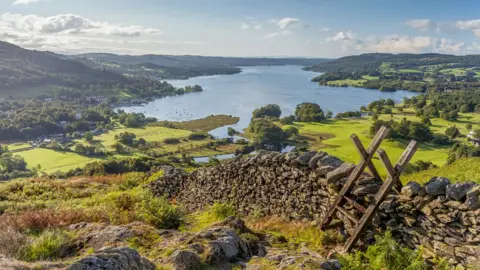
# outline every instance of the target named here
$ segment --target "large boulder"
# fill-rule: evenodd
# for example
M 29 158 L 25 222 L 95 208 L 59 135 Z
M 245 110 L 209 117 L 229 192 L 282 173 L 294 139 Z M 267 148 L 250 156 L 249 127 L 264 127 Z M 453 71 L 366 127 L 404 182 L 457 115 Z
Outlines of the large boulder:
M 406 184 L 403 188 L 402 186 L 401 193 L 404 195 L 410 198 L 411 198 L 417 195 L 421 188 L 420 184 L 416 182 L 412 182 L 412 181 Z
M 470 210 L 475 210 L 480 208 L 480 185 L 476 186 L 469 191 L 466 196 L 467 197 L 465 203 Z
M 194 252 L 187 250 L 175 250 L 169 258 L 169 261 L 173 266 L 175 270 L 191 270 L 198 269 L 201 265 L 202 263 L 200 257 Z
M 353 164 L 347 163 L 343 163 L 342 165 L 333 171 L 329 172 L 326 177 L 327 179 L 327 183 L 330 184 L 334 183 L 345 177 L 349 176 L 351 172 L 355 169 L 355 165 Z
M 308 165 L 310 161 L 317 153 L 316 151 L 311 151 L 302 154 L 296 159 L 298 162 L 300 164 L 304 166 Z
M 310 169 L 314 170 L 318 168 L 318 164 L 319 160 L 326 156 L 327 154 L 324 152 L 319 152 L 312 158 L 311 158 L 308 164 L 308 165 L 310 168 Z
M 140 256 L 136 250 L 126 247 L 121 248 L 110 248 L 102 249 L 89 256 L 79 260 L 70 265 L 68 269 L 71 270 L 96 270 L 100 269 L 117 270 L 155 270 L 157 266 L 145 258 Z
M 446 195 L 446 188 L 450 183 L 450 182 L 447 178 L 439 177 L 435 177 L 426 183 L 425 188 L 426 193 L 432 196 Z
M 325 166 L 340 167 L 343 163 L 344 162 L 340 159 L 334 156 L 328 155 L 328 154 L 323 157 L 317 162 L 318 167 Z
M 465 183 L 460 183 L 448 185 L 446 188 L 446 193 L 447 197 L 457 201 L 459 201 L 466 197 L 467 193 L 475 186 L 475 182 L 463 182 Z

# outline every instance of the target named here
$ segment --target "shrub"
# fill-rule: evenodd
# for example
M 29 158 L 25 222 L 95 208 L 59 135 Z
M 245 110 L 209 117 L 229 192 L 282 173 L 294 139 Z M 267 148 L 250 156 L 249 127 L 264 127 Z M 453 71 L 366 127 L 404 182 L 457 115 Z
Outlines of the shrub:
M 272 117 L 276 118 L 280 117 L 281 113 L 281 109 L 280 109 L 279 105 L 273 104 L 269 104 L 262 107 L 255 109 L 252 113 L 252 117 L 253 119 L 257 118 Z
M 160 229 L 177 229 L 183 224 L 184 220 L 184 213 L 177 207 L 170 204 L 166 198 L 160 197 L 155 197 L 150 193 L 146 193 L 140 202 L 136 204 L 135 208 L 136 208 L 137 217 L 141 220 L 154 226 Z
M 215 204 L 211 206 L 211 208 L 212 212 L 217 219 L 224 219 L 228 217 L 233 216 L 236 214 L 235 208 L 231 204 L 227 204 L 215 203 Z
M 33 238 L 25 245 L 23 250 L 22 259 L 26 261 L 51 260 L 59 258 L 63 256 L 64 250 L 62 249 L 70 240 L 70 236 L 64 232 L 56 230 L 47 230 L 38 236 Z
M 189 140 L 203 140 L 207 138 L 208 138 L 209 135 L 204 133 L 191 133 L 188 137 Z
M 295 120 L 295 116 L 293 115 L 288 115 L 290 116 L 286 116 L 280 119 L 280 123 L 284 125 L 289 125 L 293 124 Z
M 163 140 L 163 143 L 168 144 L 176 144 L 180 143 L 180 140 L 176 138 L 167 138 Z
M 387 232 L 384 236 L 376 236 L 376 243 L 369 246 L 366 252 L 358 252 L 340 257 L 340 261 L 343 268 L 348 269 L 382 270 L 384 269 L 395 270 L 405 270 L 403 269 L 415 270 L 430 269 L 425 261 L 422 257 L 421 251 L 416 251 L 403 247 L 393 239 L 391 233 Z
M 304 103 L 297 105 L 295 112 L 296 120 L 302 122 L 314 122 L 321 121 L 325 119 L 325 116 L 323 111 L 319 105 L 314 103 Z

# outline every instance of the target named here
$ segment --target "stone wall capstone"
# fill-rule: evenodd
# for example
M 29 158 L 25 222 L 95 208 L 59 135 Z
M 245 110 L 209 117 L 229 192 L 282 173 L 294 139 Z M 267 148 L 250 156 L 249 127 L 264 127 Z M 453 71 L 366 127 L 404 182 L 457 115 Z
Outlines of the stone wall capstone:
M 155 195 L 173 198 L 191 211 L 202 209 L 217 202 L 232 204 L 239 213 L 247 215 L 279 216 L 288 220 L 320 220 L 333 202 L 355 166 L 323 152 L 292 153 L 282 153 L 261 151 L 256 156 L 238 157 L 214 167 L 201 168 L 189 174 L 178 168 L 167 168 L 161 178 L 148 185 Z M 390 230 L 399 241 L 412 248 L 423 246 L 428 255 L 447 257 L 452 264 L 480 264 L 480 185 L 472 182 L 453 184 L 446 178 L 434 177 L 423 186 L 415 182 L 411 182 L 404 186 L 400 194 L 392 192 L 382 203 L 372 221 L 375 228 Z M 356 183 L 348 196 L 366 207 L 373 198 L 383 183 L 365 172 Z M 337 217 L 343 221 L 345 231 L 351 232 L 354 226 L 349 219 L 337 212 Z M 361 214 L 348 202 L 345 207 L 353 216 L 360 218 Z

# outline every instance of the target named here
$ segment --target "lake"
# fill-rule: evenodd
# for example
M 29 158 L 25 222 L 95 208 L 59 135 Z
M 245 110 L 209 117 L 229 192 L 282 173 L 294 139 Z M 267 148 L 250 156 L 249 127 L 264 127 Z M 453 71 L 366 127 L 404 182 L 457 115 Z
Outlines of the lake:
M 301 66 L 262 66 L 258 67 L 243 67 L 241 73 L 233 75 L 220 75 L 196 77 L 185 80 L 173 80 L 167 81 L 176 87 L 199 84 L 205 91 L 197 93 L 192 93 L 155 100 L 143 106 L 123 108 L 129 112 L 142 112 L 149 116 L 153 116 L 160 120 L 182 121 L 202 118 L 214 114 L 226 114 L 240 117 L 240 122 L 233 126 L 236 130 L 240 130 L 248 126 L 253 110 L 267 104 L 278 104 L 281 108 L 283 116 L 293 114 L 296 105 L 305 102 L 313 102 L 319 104 L 325 112 L 329 110 L 335 113 L 349 111 L 358 111 L 361 106 L 382 98 L 390 98 L 396 101 L 401 101 L 403 97 L 410 97 L 417 94 L 405 91 L 383 92 L 376 90 L 348 87 L 347 88 L 322 86 L 310 80 L 319 73 L 302 70 Z M 213 136 L 222 137 L 227 136 L 227 128 L 224 127 L 211 132 Z

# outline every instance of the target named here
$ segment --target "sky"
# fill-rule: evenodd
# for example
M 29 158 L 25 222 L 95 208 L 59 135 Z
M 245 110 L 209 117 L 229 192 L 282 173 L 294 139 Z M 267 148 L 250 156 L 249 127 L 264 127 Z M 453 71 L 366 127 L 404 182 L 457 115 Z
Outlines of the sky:
M 474 0 L 176 0 L 0 0 L 0 40 L 16 44 L 29 49 L 44 50 L 67 54 L 102 52 L 121 54 L 180 54 L 219 56 L 315 57 L 334 58 L 349 55 L 373 52 L 400 53 L 418 53 L 431 52 L 461 55 L 468 54 L 480 54 L 480 0 Z

